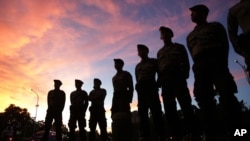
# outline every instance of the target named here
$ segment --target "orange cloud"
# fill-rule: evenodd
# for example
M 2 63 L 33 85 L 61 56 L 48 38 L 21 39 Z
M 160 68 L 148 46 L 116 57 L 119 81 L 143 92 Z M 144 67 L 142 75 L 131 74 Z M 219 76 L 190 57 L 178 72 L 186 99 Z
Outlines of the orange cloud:
M 143 43 L 150 46 L 150 51 L 154 58 L 157 51 L 162 45 L 158 31 L 159 26 L 164 25 L 172 27 L 175 32 L 175 39 L 186 38 L 182 36 L 192 29 L 194 25 L 190 20 L 190 13 L 187 7 L 188 2 L 182 3 L 179 12 L 170 11 L 168 7 L 169 2 L 157 2 L 150 0 L 144 0 L 139 2 L 132 0 L 128 0 L 120 2 L 108 0 L 104 2 L 100 0 L 70 1 L 55 1 L 45 0 L 41 1 L 1 1 L 0 18 L 0 29 L 2 34 L 0 36 L 0 97 L 4 99 L 0 106 L 0 110 L 4 110 L 9 104 L 13 103 L 29 109 L 34 114 L 36 95 L 30 91 L 31 87 L 39 93 L 39 108 L 38 119 L 43 119 L 46 112 L 46 96 L 48 91 L 53 88 L 53 79 L 61 79 L 64 83 L 62 88 L 67 93 L 67 97 L 64 115 L 64 121 L 67 122 L 69 115 L 68 105 L 71 105 L 68 99 L 70 92 L 74 90 L 74 78 L 82 79 L 85 83 L 84 88 L 88 91 L 92 89 L 92 81 L 93 77 L 99 77 L 103 79 L 104 83 L 104 87 L 108 89 L 109 93 L 112 93 L 112 77 L 115 73 L 113 66 L 113 59 L 118 57 L 125 60 L 125 68 L 134 73 L 134 66 L 139 60 L 136 50 L 136 44 Z M 153 11 L 148 13 L 150 17 L 142 15 L 141 8 Z M 107 107 L 110 107 L 112 94 L 107 96 Z M 136 101 L 131 105 L 132 109 L 136 109 Z M 180 6 L 179 2 L 174 4 Z

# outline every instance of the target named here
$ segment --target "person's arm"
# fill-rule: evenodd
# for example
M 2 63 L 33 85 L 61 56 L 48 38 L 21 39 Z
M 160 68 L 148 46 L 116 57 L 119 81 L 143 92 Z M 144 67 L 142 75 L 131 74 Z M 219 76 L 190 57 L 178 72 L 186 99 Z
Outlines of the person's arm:
M 132 77 L 130 73 L 128 73 L 128 79 L 127 77 L 128 83 L 128 91 L 129 97 L 129 101 L 131 104 L 133 97 L 133 93 L 134 89 Z
M 187 51 L 183 45 L 182 47 L 182 58 L 183 62 L 182 63 L 182 67 L 181 65 L 183 72 L 184 76 L 186 79 L 189 78 L 190 65 L 188 56 Z
M 89 102 L 88 104 L 88 98 L 89 100 L 87 92 L 83 91 L 84 93 L 84 98 L 83 107 L 84 113 L 85 113 L 88 107 Z
M 66 96 L 66 95 L 64 91 L 60 91 L 62 92 L 62 97 L 60 105 L 60 109 L 62 112 L 65 106 Z
M 50 95 L 51 92 L 49 90 L 47 97 L 47 104 L 48 108 L 49 108 L 51 104 L 50 101 L 50 97 L 51 93 Z

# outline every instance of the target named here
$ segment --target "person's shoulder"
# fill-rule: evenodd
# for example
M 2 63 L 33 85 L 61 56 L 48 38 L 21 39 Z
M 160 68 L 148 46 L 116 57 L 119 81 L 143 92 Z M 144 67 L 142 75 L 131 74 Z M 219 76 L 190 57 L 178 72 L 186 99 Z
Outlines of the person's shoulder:
M 243 6 L 241 5 L 245 5 L 246 3 L 244 2 L 250 2 L 249 0 L 243 0 L 245 1 L 241 1 L 237 3 L 231 7 L 229 8 L 229 12 L 235 13 L 233 12 L 235 12 Z
M 219 22 L 215 21 L 209 23 L 208 24 L 210 28 L 210 29 L 219 30 L 220 31 L 225 29 L 223 25 Z
M 157 59 L 155 58 L 149 58 L 150 61 L 157 61 Z
M 88 94 L 87 91 L 83 90 L 81 90 L 82 94 L 85 94 L 83 95 Z
M 174 45 L 178 47 L 183 48 L 184 46 L 184 45 L 180 43 L 176 43 L 175 41 Z
M 128 75 L 131 76 L 131 73 L 126 70 L 124 70 L 123 73 L 124 75 Z
M 100 87 L 101 91 L 105 91 L 106 93 L 106 89 L 102 88 L 101 89 Z
M 157 65 L 157 59 L 155 58 L 149 58 L 150 63 L 156 63 Z
M 195 31 L 196 33 L 196 28 L 194 27 L 188 34 L 186 38 L 187 39 L 194 35 Z
M 90 91 L 89 94 L 90 95 L 94 93 L 95 91 L 95 89 L 94 89 Z
M 213 22 L 209 22 L 208 24 L 213 25 L 222 25 L 220 22 L 216 21 L 211 21 Z
M 165 49 L 165 46 L 163 46 L 158 50 L 157 54 L 158 53 Z
M 49 90 L 48 94 L 50 94 L 54 92 L 56 90 Z
M 225 27 L 222 25 L 223 24 L 217 21 L 211 21 L 213 22 L 209 22 L 208 25 L 215 27 Z
M 141 61 L 136 64 L 136 68 L 142 64 L 142 61 Z
M 76 90 L 75 90 L 70 93 L 71 95 L 76 93 Z
M 62 93 L 65 93 L 64 90 L 58 90 Z

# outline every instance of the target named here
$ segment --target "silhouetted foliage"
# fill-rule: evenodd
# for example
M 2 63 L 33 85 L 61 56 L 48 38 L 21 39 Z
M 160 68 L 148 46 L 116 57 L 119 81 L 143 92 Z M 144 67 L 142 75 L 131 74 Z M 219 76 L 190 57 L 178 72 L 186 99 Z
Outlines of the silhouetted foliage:
M 0 134 L 1 132 L 0 140 L 4 140 L 4 138 L 11 137 L 12 137 L 17 141 L 26 139 L 31 136 L 38 131 L 44 130 L 45 122 L 43 121 L 44 120 L 35 122 L 33 118 L 29 116 L 31 115 L 30 114 L 26 108 L 20 108 L 20 107 L 13 104 L 10 104 L 5 110 L 5 112 L 1 113 L 0 114 Z M 65 136 L 67 134 L 68 130 L 65 124 L 62 127 L 62 132 Z M 55 131 L 55 126 L 53 123 L 51 131 L 52 130 Z
M 34 124 L 34 120 L 30 117 L 30 114 L 26 108 L 21 108 L 13 104 L 10 104 L 9 107 L 6 108 L 4 113 L 1 113 L 0 120 L 1 126 L 0 131 L 1 129 L 1 138 L 3 138 L 7 136 L 11 136 L 17 139 L 24 138 L 32 135 L 33 131 Z

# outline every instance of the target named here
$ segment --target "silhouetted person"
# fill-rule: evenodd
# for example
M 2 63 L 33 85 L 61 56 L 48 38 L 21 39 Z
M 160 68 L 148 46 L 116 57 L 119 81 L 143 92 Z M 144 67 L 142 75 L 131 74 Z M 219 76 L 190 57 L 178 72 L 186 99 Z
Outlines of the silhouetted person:
M 193 70 L 195 79 L 194 86 L 194 95 L 197 102 L 201 110 L 203 111 L 205 119 L 204 125 L 206 136 L 208 141 L 214 141 L 216 137 L 216 133 L 217 125 L 215 117 L 216 107 L 215 95 L 215 91 L 219 94 L 219 98 L 220 104 L 224 112 L 223 111 L 224 116 L 223 120 L 228 127 L 226 127 L 223 129 L 229 128 L 234 122 L 238 122 L 238 118 L 240 110 L 240 106 L 237 99 L 234 94 L 237 93 L 237 87 L 235 82 L 228 68 L 228 59 L 229 45 L 226 31 L 222 24 L 215 22 L 207 22 L 207 18 L 209 10 L 206 5 L 197 5 L 190 8 L 191 12 L 191 19 L 196 25 L 193 31 L 188 35 L 187 40 L 187 44 L 194 63 L 193 66 Z
M 165 136 L 164 133 L 163 115 L 162 112 L 161 105 L 158 92 L 158 87 L 156 81 L 156 73 L 158 72 L 157 61 L 156 59 L 148 57 L 149 50 L 147 46 L 139 44 L 137 47 L 138 55 L 141 59 L 141 61 L 136 65 L 135 72 L 136 79 L 137 83 L 136 84 L 136 88 L 138 96 L 138 111 L 140 119 L 140 127 L 141 137 L 140 141 L 150 141 L 151 139 L 150 133 L 149 112 L 149 108 L 154 122 L 156 129 L 161 141 L 164 141 Z
M 115 141 L 131 141 L 133 132 L 132 125 L 131 117 L 130 104 L 132 101 L 134 88 L 133 86 L 133 82 L 131 74 L 127 71 L 123 70 L 124 63 L 123 60 L 119 59 L 114 59 L 114 66 L 116 70 L 117 71 L 112 80 L 113 84 L 114 91 L 113 95 L 111 111 L 112 125 L 112 140 Z
M 47 112 L 45 119 L 45 131 L 43 136 L 42 141 L 47 141 L 49 136 L 49 132 L 52 125 L 52 124 L 54 118 L 56 130 L 56 137 L 57 141 L 62 141 L 62 129 L 61 131 L 62 123 L 62 114 L 65 104 L 66 97 L 64 91 L 60 90 L 60 85 L 61 87 L 62 83 L 60 80 L 54 80 L 54 90 L 50 90 L 48 93 L 47 100 L 48 107 Z
M 250 70 L 250 0 L 241 0 L 241 1 L 229 9 L 228 18 L 228 28 L 229 38 L 233 46 L 235 51 L 239 54 L 244 57 L 245 61 L 245 63 L 247 66 L 246 70 L 247 69 L 249 80 L 250 78 L 249 74 Z M 242 33 L 239 33 L 239 29 L 241 29 Z
M 70 141 L 74 141 L 75 139 L 75 128 L 77 127 L 76 122 L 78 122 L 80 137 L 81 140 L 84 141 L 86 140 L 86 129 L 85 131 L 86 123 L 85 115 L 88 105 L 88 95 L 86 91 L 82 90 L 82 87 L 83 83 L 81 80 L 77 80 L 76 78 L 75 83 L 76 90 L 71 93 L 70 98 L 71 105 L 70 106 L 70 118 L 68 124 L 70 132 L 69 135 L 69 139 Z
M 89 101 L 91 101 L 91 107 L 89 108 L 90 114 L 89 126 L 90 130 L 90 141 L 95 141 L 96 127 L 98 122 L 101 133 L 101 137 L 102 141 L 107 141 L 108 137 L 106 127 L 107 129 L 107 124 L 105 115 L 104 102 L 106 95 L 106 90 L 100 87 L 102 83 L 100 79 L 95 78 L 94 80 L 94 84 L 93 88 L 95 88 L 90 92 L 89 97 Z
M 179 118 L 177 112 L 176 98 L 183 112 L 184 118 L 186 122 L 189 126 L 188 127 L 195 123 L 193 121 L 194 115 L 191 103 L 191 98 L 187 84 L 186 80 L 189 76 L 189 72 L 190 68 L 189 61 L 186 49 L 185 49 L 184 45 L 177 43 L 172 42 L 172 38 L 174 35 L 173 31 L 167 27 L 161 26 L 159 29 L 161 37 L 163 41 L 164 46 L 158 51 L 157 56 L 159 75 L 158 81 L 162 89 L 162 95 L 164 104 L 165 114 L 167 122 L 169 134 L 168 136 L 174 140 L 181 140 L 182 135 L 181 134 L 179 122 Z M 189 131 L 191 134 L 191 129 Z
M 134 88 L 133 86 L 133 82 L 131 74 L 127 71 L 123 71 L 124 61 L 120 59 L 114 59 L 114 66 L 117 72 L 115 75 L 112 80 L 113 84 L 114 91 L 112 105 L 111 109 L 112 115 L 113 115 L 118 112 L 125 112 L 130 114 L 130 104 L 132 101 Z

